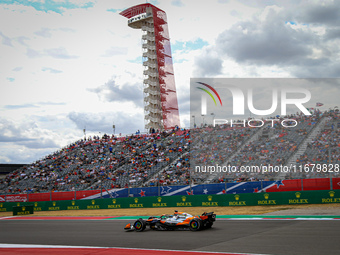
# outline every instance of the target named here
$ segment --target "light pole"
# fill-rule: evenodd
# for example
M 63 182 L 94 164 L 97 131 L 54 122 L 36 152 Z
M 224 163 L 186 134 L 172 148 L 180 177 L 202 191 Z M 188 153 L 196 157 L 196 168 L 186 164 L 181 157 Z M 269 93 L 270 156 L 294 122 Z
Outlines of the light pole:
M 102 180 L 99 180 L 100 184 L 100 188 L 101 200 L 103 198 L 102 193 Z
M 158 196 L 160 196 L 160 174 L 161 170 L 159 170 L 158 173 Z
M 192 115 L 192 117 L 194 120 L 194 128 L 196 128 L 195 115 Z
M 204 125 L 204 119 L 205 115 L 204 114 L 200 115 L 203 117 L 203 121 L 202 125 L 204 128 L 205 123 Z
M 191 168 L 189 168 L 189 175 L 190 189 L 190 194 L 192 194 L 192 179 L 191 172 Z
M 213 128 L 215 126 L 214 123 L 215 114 L 213 113 L 211 113 L 212 118 Z

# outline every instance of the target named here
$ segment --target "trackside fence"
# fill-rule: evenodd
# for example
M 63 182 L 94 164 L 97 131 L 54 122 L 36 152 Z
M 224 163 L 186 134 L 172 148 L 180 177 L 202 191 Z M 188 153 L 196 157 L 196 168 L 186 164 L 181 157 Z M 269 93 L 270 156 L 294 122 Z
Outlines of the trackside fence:
M 33 206 L 33 211 L 48 211 L 71 210 L 115 209 L 126 208 L 144 208 L 189 207 L 196 207 L 201 206 L 205 207 L 226 206 L 247 206 L 270 205 L 285 205 L 308 204 L 323 204 L 340 203 L 340 190 L 324 190 L 322 191 L 308 191 L 286 192 L 258 193 L 229 194 L 213 195 L 194 195 L 172 196 L 133 197 L 97 199 L 58 201 L 26 202 L 6 202 L 0 203 L 0 212 L 13 211 L 13 208 L 21 206 Z
M 222 182 L 211 184 L 190 184 L 178 186 L 163 186 L 145 187 L 123 188 L 116 188 L 108 190 L 85 190 L 54 192 L 38 193 L 16 194 L 6 194 L 0 195 L 0 202 L 35 202 L 50 201 L 73 200 L 92 199 L 132 197 L 167 196 L 198 195 L 234 194 L 252 193 L 265 192 L 270 193 L 277 192 L 300 191 L 325 190 L 340 190 L 340 178 L 314 178 L 312 179 L 296 179 L 277 181 L 263 181 L 241 182 Z

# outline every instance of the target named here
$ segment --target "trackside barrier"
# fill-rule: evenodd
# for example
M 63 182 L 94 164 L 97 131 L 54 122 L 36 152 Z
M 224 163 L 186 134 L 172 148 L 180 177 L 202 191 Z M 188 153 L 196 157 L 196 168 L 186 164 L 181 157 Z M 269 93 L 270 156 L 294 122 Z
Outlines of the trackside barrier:
M 224 206 L 245 206 L 268 205 L 282 205 L 311 204 L 340 203 L 340 190 L 326 190 L 324 191 L 309 191 L 287 192 L 257 193 L 232 194 L 212 195 L 200 195 L 166 196 L 142 197 L 113 198 L 103 199 L 55 201 L 29 202 L 8 202 L 0 203 L 0 212 L 12 211 L 13 207 L 28 206 L 33 206 L 33 211 L 48 211 L 71 210 L 113 209 L 126 208 L 146 208 L 169 207 L 194 207 L 201 206 L 205 207 Z
M 145 197 L 160 196 L 184 196 L 190 194 L 199 195 L 210 194 L 208 195 L 223 194 L 236 194 L 251 193 L 259 191 L 268 193 L 277 192 L 324 190 L 340 190 L 340 178 L 316 178 L 312 179 L 297 179 L 277 181 L 263 181 L 243 182 L 223 183 L 189 185 L 152 187 L 122 188 L 110 189 L 108 194 L 105 190 L 94 190 L 72 191 L 66 191 L 42 193 L 16 194 L 0 195 L 0 202 L 29 202 L 52 201 L 88 199 L 94 199 L 123 197 L 127 197 L 131 196 L 136 197 L 147 196 Z
M 13 213 L 14 217 L 16 215 L 24 215 L 33 214 L 34 212 L 34 206 L 32 205 L 23 205 L 19 206 L 13 206 Z

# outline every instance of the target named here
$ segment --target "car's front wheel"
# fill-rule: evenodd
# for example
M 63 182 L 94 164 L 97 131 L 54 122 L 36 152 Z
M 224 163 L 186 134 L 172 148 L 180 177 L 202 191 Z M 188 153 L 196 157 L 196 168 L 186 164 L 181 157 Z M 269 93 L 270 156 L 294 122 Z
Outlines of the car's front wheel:
M 140 219 L 137 219 L 139 220 L 136 220 L 133 226 L 134 226 L 134 228 L 137 232 L 141 232 L 141 231 L 145 230 L 146 226 L 146 224 L 144 220 Z

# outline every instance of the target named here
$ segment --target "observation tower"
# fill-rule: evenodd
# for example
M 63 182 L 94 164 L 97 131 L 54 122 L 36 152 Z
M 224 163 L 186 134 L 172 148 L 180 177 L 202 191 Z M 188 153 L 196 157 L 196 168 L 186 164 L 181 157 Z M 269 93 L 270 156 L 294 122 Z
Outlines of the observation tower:
M 144 76 L 143 84 L 144 102 L 144 111 L 145 127 L 148 131 L 151 128 L 162 130 L 168 130 L 180 125 L 177 96 L 176 89 L 170 43 L 166 13 L 164 11 L 149 3 L 145 3 L 131 7 L 119 13 L 128 19 L 128 26 L 135 29 L 141 29 L 142 33 L 143 65 L 145 68 L 143 72 Z

